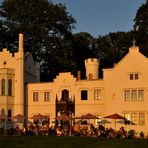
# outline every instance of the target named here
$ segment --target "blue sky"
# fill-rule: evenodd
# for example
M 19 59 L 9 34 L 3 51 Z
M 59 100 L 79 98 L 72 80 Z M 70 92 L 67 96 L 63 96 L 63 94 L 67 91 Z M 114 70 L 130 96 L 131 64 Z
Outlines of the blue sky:
M 66 5 L 67 10 L 76 20 L 77 21 L 75 25 L 76 29 L 72 31 L 74 32 L 72 33 L 81 32 L 87 32 L 91 34 L 92 36 L 96 37 L 99 35 L 103 35 L 107 34 L 111 32 L 124 31 L 129 31 L 134 28 L 133 27 L 134 22 L 133 21 L 134 18 L 138 9 L 146 0 L 50 0 L 56 3 L 61 3 Z M 2 0 L 0 0 L 1 3 Z
M 91 34 L 91 35 L 95 37 L 99 35 L 103 35 L 107 34 L 111 32 L 124 31 L 129 31 L 134 28 L 133 27 L 134 22 L 133 20 L 139 7 L 147 0 L 51 0 L 55 3 L 62 3 L 66 5 L 67 11 L 77 20 L 76 25 L 75 23 L 76 28 L 73 33 L 80 32 L 87 32 Z

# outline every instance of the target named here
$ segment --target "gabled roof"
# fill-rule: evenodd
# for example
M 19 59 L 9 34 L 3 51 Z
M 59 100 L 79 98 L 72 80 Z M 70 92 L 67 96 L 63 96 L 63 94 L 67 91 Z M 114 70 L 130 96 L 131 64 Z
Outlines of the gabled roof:
M 129 58 L 131 60 L 132 57 L 134 61 L 135 59 L 136 61 L 136 57 L 139 56 L 144 60 L 146 60 L 148 63 L 148 58 L 141 53 L 139 52 L 139 48 L 137 45 L 136 47 L 134 43 L 133 46 L 129 48 L 129 52 L 116 64 L 115 64 L 113 68 L 107 68 L 102 70 L 105 71 L 112 70 L 118 67 L 123 63 L 127 61 Z

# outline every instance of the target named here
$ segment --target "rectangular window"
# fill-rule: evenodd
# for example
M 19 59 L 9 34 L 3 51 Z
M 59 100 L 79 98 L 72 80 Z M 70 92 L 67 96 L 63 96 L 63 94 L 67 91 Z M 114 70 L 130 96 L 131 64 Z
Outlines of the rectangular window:
M 125 124 L 131 124 L 131 114 L 129 113 L 125 113 L 124 116 L 127 120 L 126 119 Z
M 87 90 L 82 90 L 81 93 L 81 100 L 87 100 L 88 98 L 87 94 Z
M 137 74 L 135 74 L 135 79 L 136 81 L 139 77 L 139 75 Z
M 33 102 L 38 102 L 39 100 L 39 92 L 33 92 Z
M 130 113 L 125 113 L 124 116 L 129 122 L 131 120 L 131 116 Z
M 101 90 L 97 89 L 99 90 L 94 90 L 94 100 L 101 100 Z
M 131 101 L 136 102 L 137 100 L 137 90 L 132 90 L 131 93 Z
M 50 98 L 50 92 L 44 92 L 44 100 L 45 102 L 49 102 Z
M 138 80 L 139 78 L 139 74 L 137 73 L 132 73 L 128 76 L 130 76 L 130 80 Z
M 144 90 L 138 90 L 138 101 L 144 101 Z
M 130 74 L 130 80 L 133 80 L 133 74 Z
M 143 113 L 139 113 L 139 125 L 145 125 L 145 114 Z
M 134 102 L 138 102 L 136 101 L 140 102 L 143 102 L 144 100 L 144 90 L 139 90 L 141 89 L 137 90 L 139 89 L 135 90 L 125 90 L 124 93 L 124 101 L 127 102 L 131 101 Z
M 129 102 L 130 100 L 130 90 L 125 90 L 125 99 L 124 97 L 125 102 Z
M 137 125 L 138 121 L 138 114 L 136 113 L 132 113 L 131 116 L 132 124 Z

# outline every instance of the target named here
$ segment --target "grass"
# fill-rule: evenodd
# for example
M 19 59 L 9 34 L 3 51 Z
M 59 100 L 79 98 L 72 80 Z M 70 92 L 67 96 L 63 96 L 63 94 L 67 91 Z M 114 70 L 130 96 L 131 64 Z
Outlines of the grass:
M 49 136 L 0 136 L 0 148 L 148 148 L 148 140 L 140 139 L 112 139 L 98 138 L 80 137 L 67 137 Z

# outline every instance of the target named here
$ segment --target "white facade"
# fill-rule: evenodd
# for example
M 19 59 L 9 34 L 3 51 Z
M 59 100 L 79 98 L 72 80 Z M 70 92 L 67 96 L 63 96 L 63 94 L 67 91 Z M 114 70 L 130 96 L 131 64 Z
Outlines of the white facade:
M 103 121 L 103 117 L 115 113 L 124 116 L 134 124 L 130 125 L 125 125 L 121 123 L 117 123 L 116 129 L 122 126 L 126 126 L 126 129 L 134 129 L 139 132 L 143 131 L 148 135 L 148 59 L 143 55 L 139 52 L 139 48 L 134 45 L 129 49 L 129 53 L 118 63 L 112 68 L 107 69 L 103 69 L 103 79 L 99 79 L 98 75 L 99 67 L 99 60 L 94 58 L 85 59 L 86 73 L 87 80 L 81 80 L 79 75 L 79 78 L 75 78 L 70 72 L 61 73 L 51 82 L 39 82 L 39 64 L 33 61 L 30 54 L 27 53 L 28 57 L 24 57 L 23 51 L 22 34 L 20 34 L 19 51 L 13 57 L 5 48 L 0 54 L 0 95 L 0 111 L 5 110 L 5 113 L 8 114 L 8 110 L 12 110 L 12 116 L 19 113 L 24 114 L 23 110 L 25 109 L 25 115 L 29 118 L 38 113 L 45 115 L 50 115 L 50 124 L 54 123 L 55 117 L 62 113 L 64 110 L 72 116 L 79 116 L 83 114 L 90 113 L 100 117 Z M 12 94 L 8 96 L 8 82 L 5 86 L 5 95 L 2 94 L 2 82 L 3 78 L 7 82 L 11 79 L 12 81 Z M 67 105 L 66 110 L 61 104 L 67 101 L 71 103 L 73 109 L 71 110 Z M 112 124 L 112 119 L 110 124 L 105 124 L 106 128 L 112 126 L 114 129 L 114 124 Z M 89 121 L 95 124 L 98 122 L 94 120 Z M 24 88 L 24 84 L 27 83 L 25 86 L 25 91 Z M 24 62 L 28 64 L 24 65 Z M 22 68 L 25 67 L 25 70 Z M 22 60 L 25 59 L 26 61 Z
M 14 54 L 7 50 L 9 49 L 3 49 L 1 53 L 0 51 L 0 114 L 4 114 L 12 117 L 13 116 L 19 114 L 20 114 L 24 115 L 25 111 L 25 109 L 24 111 L 26 101 L 25 96 L 24 98 L 26 92 L 24 89 L 25 83 L 29 81 L 33 82 L 38 81 L 39 81 L 38 75 L 36 71 L 38 71 L 39 67 L 37 63 L 32 60 L 31 61 L 32 57 L 28 57 L 28 55 L 24 55 L 23 38 L 23 34 L 19 34 L 19 43 L 18 52 Z M 32 68 L 30 79 L 29 78 L 30 72 L 28 72 L 28 68 L 29 66 L 31 70 Z M 36 67 L 36 68 L 33 67 L 37 66 Z

